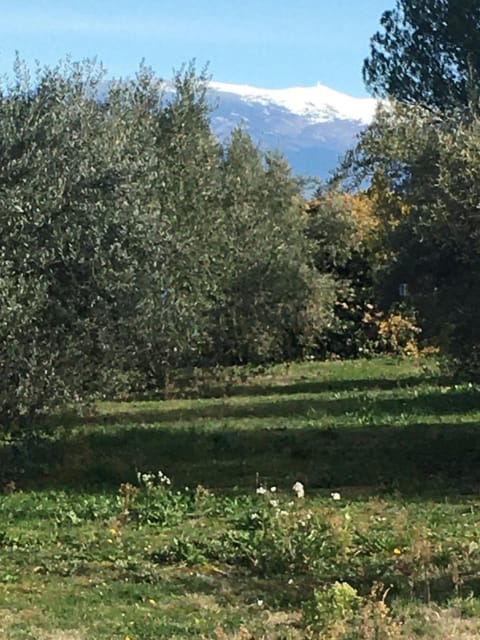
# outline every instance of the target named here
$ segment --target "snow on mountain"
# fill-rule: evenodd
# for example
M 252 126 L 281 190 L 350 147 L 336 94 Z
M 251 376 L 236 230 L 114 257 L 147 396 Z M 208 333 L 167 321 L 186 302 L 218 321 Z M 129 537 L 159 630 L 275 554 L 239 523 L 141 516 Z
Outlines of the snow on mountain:
M 320 84 L 312 87 L 297 87 L 285 89 L 267 89 L 217 82 L 210 82 L 211 101 L 214 110 L 211 116 L 212 129 L 221 140 L 227 139 L 233 128 L 240 125 L 264 148 L 279 149 L 287 158 L 296 173 L 326 178 L 346 150 L 354 144 L 356 136 L 373 118 L 378 101 L 368 98 L 356 98 L 340 93 Z
M 236 95 L 244 101 L 265 106 L 280 106 L 296 115 L 306 117 L 311 123 L 315 124 L 332 120 L 333 118 L 356 121 L 367 124 L 371 121 L 375 112 L 377 101 L 369 98 L 355 98 L 335 91 L 321 84 L 310 87 L 296 87 L 284 89 L 266 89 L 258 88 L 247 85 L 239 85 L 216 82 L 210 82 L 210 88 L 221 94 L 227 93 Z

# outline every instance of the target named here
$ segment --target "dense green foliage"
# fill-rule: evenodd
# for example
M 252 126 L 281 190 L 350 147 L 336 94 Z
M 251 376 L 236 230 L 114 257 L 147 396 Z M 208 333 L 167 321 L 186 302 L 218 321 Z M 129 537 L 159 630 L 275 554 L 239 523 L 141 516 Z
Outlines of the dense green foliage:
M 383 294 L 388 301 L 398 296 L 398 283 L 408 283 L 410 300 L 418 310 L 427 336 L 438 343 L 462 363 L 476 369 L 480 342 L 478 309 L 480 268 L 479 253 L 478 217 L 480 157 L 480 123 L 476 117 L 466 123 L 454 118 L 438 118 L 423 110 L 399 107 L 382 111 L 363 137 L 352 158 L 357 176 L 371 179 L 372 191 L 377 193 L 376 212 L 385 230 L 385 241 L 390 253 L 383 269 Z
M 356 185 L 370 185 L 368 190 L 379 225 L 381 248 L 375 289 L 378 303 L 386 308 L 399 298 L 399 284 L 407 284 L 409 306 L 415 309 L 425 338 L 444 349 L 458 369 L 468 375 L 479 375 L 480 319 L 478 312 L 480 270 L 478 234 L 478 182 L 480 167 L 480 124 L 478 116 L 480 63 L 478 41 L 480 30 L 480 4 L 476 2 L 398 0 L 396 9 L 382 14 L 382 31 L 373 36 L 371 56 L 365 63 L 364 73 L 367 84 L 377 95 L 390 97 L 388 105 L 384 104 L 345 163 L 348 175 L 356 177 Z
M 311 314 L 312 299 L 316 304 L 315 291 L 320 277 L 310 265 L 310 252 L 305 235 L 305 221 L 302 208 L 303 201 L 286 162 L 274 153 L 263 158 L 248 136 L 241 131 L 235 131 L 223 159 L 223 181 L 220 186 L 221 208 L 225 213 L 225 238 L 223 250 L 223 280 L 225 284 L 216 300 L 210 356 L 212 362 L 235 363 L 259 363 L 274 359 L 279 360 L 290 358 L 301 353 L 303 346 L 302 335 L 313 326 L 319 331 L 326 322 L 332 302 L 328 289 L 320 302 L 320 310 L 315 314 Z
M 328 274 L 335 284 L 335 311 L 332 320 L 320 339 L 316 341 L 315 348 L 316 354 L 324 357 L 332 353 L 342 357 L 355 357 L 375 350 L 374 337 L 364 320 L 365 314 L 372 310 L 374 274 L 378 263 L 375 247 L 375 226 L 372 222 L 368 198 L 356 197 L 334 191 L 319 194 L 309 205 L 307 233 L 314 245 L 314 263 L 318 272 Z
M 386 265 L 391 263 L 391 256 L 386 253 L 387 240 L 375 198 L 365 192 L 354 195 L 333 190 L 318 194 L 308 205 L 307 235 L 312 242 L 314 263 L 319 273 L 325 274 L 334 284 L 334 312 L 330 321 L 312 346 L 312 351 L 318 357 L 332 356 L 345 358 L 360 357 L 381 353 L 412 355 L 418 352 L 418 336 L 420 332 L 412 309 L 396 296 L 387 301 L 381 294 Z
M 476 107 L 480 94 L 480 49 L 478 43 L 480 24 L 480 1 L 473 0 L 397 0 L 395 9 L 384 12 L 381 19 L 381 30 L 372 37 L 370 57 L 365 60 L 363 71 L 367 86 L 379 97 L 393 97 L 403 103 L 414 104 L 447 111 L 463 108 L 470 103 Z
M 244 133 L 236 132 L 224 148 L 215 140 L 209 127 L 205 77 L 188 68 L 177 74 L 171 86 L 160 82 L 143 66 L 133 81 L 106 83 L 101 70 L 89 64 L 65 63 L 54 69 L 39 70 L 33 81 L 18 61 L 14 82 L 4 87 L 0 96 L 0 224 L 2 231 L 0 242 L 0 424 L 32 418 L 37 411 L 60 402 L 136 387 L 144 388 L 163 384 L 172 369 L 187 366 L 271 361 L 300 354 L 304 347 L 303 334 L 318 331 L 327 318 L 332 296 L 318 297 L 318 278 L 310 264 L 300 188 L 282 158 L 261 152 Z

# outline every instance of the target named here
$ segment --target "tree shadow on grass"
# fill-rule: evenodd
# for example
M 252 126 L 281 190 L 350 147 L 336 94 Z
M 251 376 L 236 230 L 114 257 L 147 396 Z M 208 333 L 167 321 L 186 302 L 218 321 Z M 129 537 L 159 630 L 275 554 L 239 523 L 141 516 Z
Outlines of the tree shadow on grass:
M 257 475 L 287 489 L 299 478 L 311 488 L 351 487 L 357 491 L 364 487 L 382 490 L 422 491 L 437 486 L 453 486 L 466 491 L 480 483 L 480 426 L 471 422 L 480 407 L 480 395 L 476 389 L 467 387 L 438 388 L 421 386 L 425 378 L 403 378 L 297 382 L 291 385 L 268 388 L 270 398 L 251 389 L 245 397 L 203 399 L 195 403 L 185 401 L 109 405 L 105 414 L 82 418 L 63 416 L 58 419 L 56 437 L 28 445 L 0 446 L 0 483 L 14 477 L 22 486 L 69 487 L 90 485 L 117 487 L 123 482 L 135 482 L 136 472 L 161 470 L 173 478 L 177 487 L 201 485 L 224 489 L 255 487 Z M 352 391 L 338 396 L 320 396 L 320 389 L 332 392 L 332 385 L 339 391 Z M 299 392 L 312 394 L 307 397 L 293 397 Z M 399 393 L 387 393 L 400 388 Z
M 173 408 L 168 404 L 159 403 L 155 408 L 143 408 L 141 404 L 131 410 L 119 410 L 77 419 L 77 424 L 106 425 L 112 424 L 121 425 L 169 425 L 173 423 L 196 423 L 215 420 L 223 424 L 231 420 L 278 418 L 308 418 L 314 421 L 316 417 L 332 417 L 351 416 L 353 421 L 357 418 L 361 423 L 369 416 L 394 422 L 400 416 L 423 416 L 430 415 L 438 417 L 461 413 L 480 411 L 480 395 L 475 388 L 459 388 L 445 391 L 424 391 L 421 395 L 393 397 L 351 395 L 333 399 L 313 397 L 305 398 L 291 398 L 287 394 L 275 396 L 270 400 L 250 396 L 244 400 L 230 399 L 203 401 L 201 405 L 195 406 L 184 405 Z
M 368 391 L 384 391 L 414 387 L 427 382 L 432 385 L 448 384 L 450 378 L 437 376 L 429 378 L 418 376 L 410 376 L 401 378 L 380 378 L 376 379 L 366 378 L 339 380 L 301 380 L 287 384 L 267 385 L 251 384 L 247 386 L 239 386 L 231 388 L 230 395 L 235 396 L 285 395 L 308 394 L 334 393 Z
M 207 399 L 237 397 L 241 397 L 307 394 L 312 394 L 372 391 L 385 391 L 412 388 L 426 383 L 430 385 L 445 385 L 453 383 L 451 377 L 445 376 L 406 376 L 393 378 L 365 378 L 312 380 L 307 378 L 286 383 L 276 380 L 259 383 L 251 382 L 243 384 L 213 384 L 203 388 L 181 388 L 169 398 L 192 399 L 202 398 Z M 138 395 L 133 395 L 131 399 L 135 401 L 165 400 L 165 392 Z
M 136 482 L 136 471 L 155 471 L 161 469 L 172 478 L 176 487 L 201 485 L 220 490 L 254 490 L 257 476 L 288 491 L 297 478 L 306 483 L 308 490 L 329 490 L 343 487 L 352 492 L 388 492 L 396 490 L 407 493 L 420 493 L 447 489 L 470 492 L 480 484 L 480 425 L 444 423 L 431 425 L 420 422 L 406 427 L 383 425 L 373 427 L 352 425 L 339 428 L 266 429 L 246 430 L 221 429 L 212 431 L 166 427 L 156 430 L 140 425 L 113 433 L 93 431 L 46 444 L 42 448 L 31 451 L 25 473 L 18 478 L 21 487 L 79 487 L 92 486 L 117 488 L 123 482 Z M 14 468 L 16 464 L 14 452 L 3 450 L 3 464 Z

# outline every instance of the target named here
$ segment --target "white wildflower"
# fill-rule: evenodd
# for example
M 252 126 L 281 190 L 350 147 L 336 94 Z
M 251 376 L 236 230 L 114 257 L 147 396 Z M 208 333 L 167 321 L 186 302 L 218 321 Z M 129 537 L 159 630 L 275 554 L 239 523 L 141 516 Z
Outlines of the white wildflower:
M 277 487 L 276 486 L 272 486 L 270 489 L 271 494 L 272 493 L 275 493 L 277 491 Z
M 275 507 L 275 508 L 278 507 L 279 503 L 279 501 L 277 500 L 270 500 L 270 506 Z
M 163 484 L 169 486 L 171 485 L 171 479 L 167 476 L 160 470 L 157 473 L 158 482 L 161 484 Z
M 263 599 L 259 599 L 257 600 L 257 604 L 259 607 L 263 607 L 264 603 Z
M 305 494 L 305 491 L 304 486 L 301 482 L 297 481 L 292 487 L 293 492 L 297 498 L 304 498 Z
M 158 473 L 145 473 L 137 472 L 136 476 L 138 483 L 148 489 L 152 489 L 156 486 L 171 486 L 171 479 L 167 476 L 161 471 L 156 472 Z
M 341 496 L 339 492 L 333 492 L 330 494 L 332 499 L 336 501 L 341 500 Z
M 266 488 L 262 486 L 258 486 L 260 487 L 257 487 L 256 492 L 258 495 L 265 495 L 267 492 Z
M 141 473 L 137 476 L 139 479 L 139 483 L 143 485 L 148 489 L 152 489 L 155 478 L 155 475 L 150 473 Z

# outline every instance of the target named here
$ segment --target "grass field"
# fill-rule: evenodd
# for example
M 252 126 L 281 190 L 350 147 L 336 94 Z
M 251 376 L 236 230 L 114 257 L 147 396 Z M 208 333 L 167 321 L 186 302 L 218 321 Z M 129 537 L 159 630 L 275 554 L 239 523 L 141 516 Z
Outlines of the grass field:
M 274 367 L 247 381 L 229 380 L 228 390 L 219 385 L 198 389 L 185 398 L 135 400 L 100 403 L 83 416 L 52 416 L 52 436 L 29 447 L 6 441 L 0 448 L 0 617 L 0 639 L 10 640 L 155 640 L 159 638 L 268 639 L 322 638 L 333 640 L 416 638 L 471 640 L 480 636 L 480 392 L 474 385 L 456 384 L 439 374 L 433 361 L 376 359 L 367 361 L 294 364 Z M 297 481 L 305 485 L 305 498 L 296 498 L 291 487 Z

